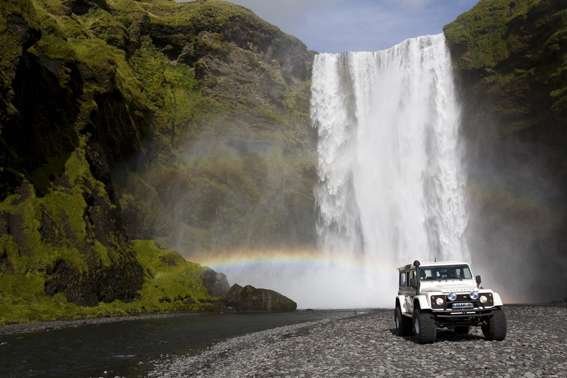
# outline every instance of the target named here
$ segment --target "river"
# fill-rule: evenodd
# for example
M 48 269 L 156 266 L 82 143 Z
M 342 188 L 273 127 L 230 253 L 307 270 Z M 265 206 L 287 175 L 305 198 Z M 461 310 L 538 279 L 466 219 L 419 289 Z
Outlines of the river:
M 130 377 L 145 376 L 155 362 L 176 356 L 196 354 L 215 343 L 231 337 L 281 326 L 341 316 L 354 312 L 350 311 L 298 311 L 294 313 L 259 314 L 185 314 L 171 317 L 134 320 L 89 325 L 28 334 L 17 334 L 0 336 L 0 377 L 106 377 L 125 376 Z

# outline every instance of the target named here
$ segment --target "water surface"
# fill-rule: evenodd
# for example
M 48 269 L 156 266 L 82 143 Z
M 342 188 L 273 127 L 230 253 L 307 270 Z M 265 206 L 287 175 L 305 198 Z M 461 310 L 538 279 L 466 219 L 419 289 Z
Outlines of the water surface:
M 197 354 L 211 344 L 227 338 L 276 327 L 343 315 L 346 311 L 299 311 L 294 313 L 262 314 L 189 314 L 166 318 L 124 321 L 115 323 L 97 324 L 38 333 L 0 336 L 0 377 L 105 377 L 124 376 L 131 377 L 144 376 L 151 368 L 151 362 L 176 355 Z

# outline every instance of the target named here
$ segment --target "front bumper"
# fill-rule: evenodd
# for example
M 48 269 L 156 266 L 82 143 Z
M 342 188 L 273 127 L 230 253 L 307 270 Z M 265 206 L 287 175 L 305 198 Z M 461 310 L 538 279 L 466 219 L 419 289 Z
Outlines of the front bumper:
M 477 308 L 457 311 L 451 310 L 431 310 L 437 323 L 441 325 L 477 325 L 489 319 L 493 314 L 494 307 L 489 308 Z

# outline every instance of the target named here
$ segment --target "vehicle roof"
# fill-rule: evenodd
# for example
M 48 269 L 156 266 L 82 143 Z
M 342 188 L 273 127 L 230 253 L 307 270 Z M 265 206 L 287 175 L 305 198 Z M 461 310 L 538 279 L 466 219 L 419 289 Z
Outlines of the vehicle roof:
M 420 263 L 420 267 L 427 267 L 442 266 L 463 265 L 471 265 L 467 262 L 461 261 L 443 261 L 429 262 L 425 261 L 427 262 L 422 262 Z M 404 270 L 409 269 L 413 267 L 413 263 L 411 263 L 398 268 L 398 270 Z

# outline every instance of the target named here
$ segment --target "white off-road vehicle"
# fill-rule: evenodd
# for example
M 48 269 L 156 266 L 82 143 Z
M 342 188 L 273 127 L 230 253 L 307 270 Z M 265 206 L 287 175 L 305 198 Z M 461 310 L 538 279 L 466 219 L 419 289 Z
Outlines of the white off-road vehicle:
M 461 262 L 444 262 L 425 263 L 415 262 L 399 268 L 399 291 L 395 301 L 395 322 L 397 335 L 408 336 L 415 335 L 415 340 L 419 343 L 430 343 L 435 342 L 438 328 L 447 328 L 461 334 L 468 334 L 471 326 L 480 326 L 486 339 L 491 340 L 504 340 L 507 332 L 507 324 L 502 301 L 500 295 L 492 290 L 482 288 L 480 275 L 473 278 L 469 264 Z

